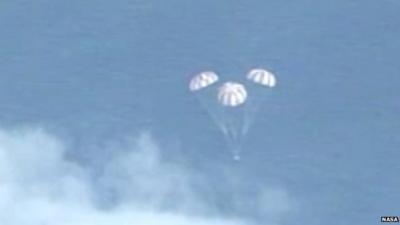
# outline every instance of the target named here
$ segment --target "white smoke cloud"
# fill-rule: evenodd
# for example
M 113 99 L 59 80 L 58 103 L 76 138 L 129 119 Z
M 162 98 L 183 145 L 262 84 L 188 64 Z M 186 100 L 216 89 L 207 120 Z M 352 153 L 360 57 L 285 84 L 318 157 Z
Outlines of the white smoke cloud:
M 39 128 L 22 128 L 10 130 L 0 130 L 0 224 L 5 225 L 156 225 L 239 225 L 251 224 L 248 220 L 240 218 L 231 218 L 215 213 L 214 206 L 207 204 L 199 194 L 192 190 L 190 185 L 191 173 L 181 166 L 164 161 L 160 154 L 160 149 L 149 133 L 144 133 L 129 142 L 125 147 L 127 151 L 117 151 L 104 166 L 98 177 L 92 177 L 89 169 L 65 158 L 66 148 L 61 141 Z M 285 193 L 275 193 L 268 191 L 262 194 L 261 203 L 264 212 L 276 215 L 287 212 L 289 204 Z M 276 208 L 264 202 L 274 201 L 285 200 Z M 108 207 L 103 207 L 104 202 L 108 202 Z
M 160 151 L 149 133 L 143 133 L 136 139 L 131 141 L 128 145 L 131 149 L 127 152 L 122 152 L 109 161 L 105 167 L 103 175 L 100 180 L 101 186 L 114 193 L 114 198 L 121 203 L 128 203 L 142 202 L 141 208 L 151 207 L 152 208 L 156 207 L 161 208 L 166 204 L 170 208 L 178 209 L 184 205 L 189 205 L 193 203 L 194 194 L 190 192 L 188 185 L 189 174 L 182 168 L 170 163 L 163 162 L 160 155 Z

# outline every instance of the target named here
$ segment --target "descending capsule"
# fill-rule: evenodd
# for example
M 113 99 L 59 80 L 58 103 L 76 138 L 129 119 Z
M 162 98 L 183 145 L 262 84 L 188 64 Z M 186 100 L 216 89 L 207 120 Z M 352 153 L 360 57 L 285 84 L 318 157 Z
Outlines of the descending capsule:
M 247 75 L 247 79 L 256 83 L 269 87 L 274 87 L 276 84 L 276 79 L 274 75 L 270 72 L 266 70 L 262 69 L 253 69 L 249 71 Z
M 189 87 L 190 91 L 194 92 L 200 90 L 213 84 L 217 82 L 219 79 L 218 75 L 214 72 L 210 71 L 207 71 L 200 73 L 193 77 L 190 82 Z
M 245 88 L 242 84 L 234 82 L 226 82 L 219 88 L 218 97 L 219 102 L 224 106 L 233 107 L 235 107 L 241 105 L 246 102 L 247 96 L 247 92 Z

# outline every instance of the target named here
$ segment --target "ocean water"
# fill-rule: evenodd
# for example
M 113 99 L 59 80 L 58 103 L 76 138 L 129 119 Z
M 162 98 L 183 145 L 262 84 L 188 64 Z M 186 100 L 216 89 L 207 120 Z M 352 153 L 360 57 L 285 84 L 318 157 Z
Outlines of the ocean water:
M 6 0 L 0 3 L 0 123 L 4 130 L 27 126 L 41 127 L 68 143 L 66 158 L 97 174 L 115 152 L 102 146 L 145 131 L 150 133 L 160 145 L 162 159 L 191 171 L 191 189 L 207 201 L 206 205 L 214 210 L 205 217 L 241 218 L 252 224 L 379 224 L 381 216 L 389 215 L 400 216 L 400 165 L 400 122 L 399 117 L 400 53 L 400 5 L 395 1 L 323 1 L 309 0 L 287 1 L 220 1 L 148 0 L 82 1 L 40 0 L 36 1 Z M 193 75 L 204 70 L 215 70 L 225 81 L 242 79 L 249 70 L 255 67 L 267 68 L 276 74 L 278 85 L 260 108 L 254 124 L 246 137 L 240 163 L 233 161 L 223 136 L 206 111 L 188 89 L 188 82 Z M 267 190 L 262 210 L 257 203 L 258 193 Z M 105 198 L 105 205 L 113 205 L 112 200 Z

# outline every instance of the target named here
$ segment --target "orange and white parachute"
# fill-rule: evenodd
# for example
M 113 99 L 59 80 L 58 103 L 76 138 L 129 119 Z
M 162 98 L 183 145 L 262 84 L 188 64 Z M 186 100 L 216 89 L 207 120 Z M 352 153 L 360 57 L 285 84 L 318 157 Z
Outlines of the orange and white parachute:
M 210 71 L 207 71 L 200 73 L 193 77 L 190 82 L 189 87 L 190 91 L 194 92 L 200 90 L 213 84 L 217 82 L 219 79 L 218 75 L 214 72 Z
M 274 87 L 276 84 L 276 79 L 274 75 L 270 72 L 266 70 L 262 69 L 253 69 L 249 71 L 247 75 L 247 79 L 256 83 L 262 85 L 269 87 Z
M 244 104 L 247 98 L 247 92 L 245 88 L 242 84 L 234 82 L 226 82 L 219 88 L 218 97 L 219 102 L 224 106 L 233 107 L 235 107 Z
M 203 72 L 196 75 L 192 78 L 189 84 L 189 89 L 198 99 L 203 105 L 215 123 L 221 130 L 227 142 L 228 147 L 232 154 L 235 160 L 240 160 L 240 156 L 246 136 L 250 127 L 253 123 L 257 112 L 260 106 L 263 105 L 263 100 L 269 95 L 270 91 L 276 84 L 276 80 L 274 75 L 266 70 L 262 69 L 252 69 L 247 73 L 244 86 L 242 83 L 231 81 L 226 82 L 219 86 L 215 85 L 219 80 L 219 76 L 214 72 L 210 71 Z

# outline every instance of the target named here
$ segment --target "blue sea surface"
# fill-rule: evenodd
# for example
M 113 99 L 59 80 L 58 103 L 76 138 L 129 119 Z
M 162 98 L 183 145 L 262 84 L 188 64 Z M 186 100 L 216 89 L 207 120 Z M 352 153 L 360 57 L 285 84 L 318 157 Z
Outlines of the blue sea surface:
M 290 196 L 291 208 L 276 224 L 338 225 L 357 224 L 379 224 L 381 215 L 400 215 L 400 101 L 400 4 L 395 1 L 349 0 L 326 1 L 308 0 L 287 1 L 267 0 L 244 1 L 124 0 L 107 1 L 103 0 L 36 0 L 5 0 L 0 3 L 0 125 L 5 128 L 26 125 L 41 126 L 70 142 L 69 159 L 96 170 L 114 153 L 99 150 L 106 140 L 137 134 L 144 130 L 151 132 L 162 146 L 162 155 L 165 159 L 184 166 L 207 181 L 194 187 L 223 215 L 250 219 L 256 224 L 264 224 L 270 215 L 252 205 L 254 193 L 264 187 L 283 189 Z M 270 69 L 277 77 L 278 85 L 260 108 L 255 122 L 246 138 L 240 163 L 233 161 L 223 136 L 204 108 L 188 90 L 188 83 L 193 75 L 205 70 L 215 70 L 224 81 L 242 79 L 249 70 L 255 67 Z M 235 205 L 232 197 L 237 194 L 250 200 L 241 207 Z

